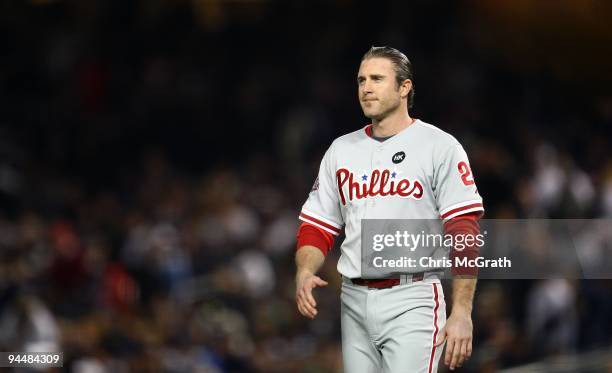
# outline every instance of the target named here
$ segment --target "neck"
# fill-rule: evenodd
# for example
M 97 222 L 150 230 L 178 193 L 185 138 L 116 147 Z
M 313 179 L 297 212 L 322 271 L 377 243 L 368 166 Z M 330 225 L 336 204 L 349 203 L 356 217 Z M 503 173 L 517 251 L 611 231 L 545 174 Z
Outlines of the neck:
M 387 137 L 392 136 L 400 132 L 414 123 L 414 119 L 410 117 L 407 111 L 399 111 L 399 110 L 380 120 L 373 119 L 372 124 L 373 135 L 376 137 Z

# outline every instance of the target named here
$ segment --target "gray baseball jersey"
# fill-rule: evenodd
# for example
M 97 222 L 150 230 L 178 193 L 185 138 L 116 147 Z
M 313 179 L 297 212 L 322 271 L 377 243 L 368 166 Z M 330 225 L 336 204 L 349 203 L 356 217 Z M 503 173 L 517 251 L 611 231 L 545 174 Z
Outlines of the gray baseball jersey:
M 443 349 L 434 345 L 439 332 L 445 326 L 446 318 L 444 295 L 435 268 L 420 281 L 411 276 L 403 276 L 399 285 L 383 289 L 374 289 L 354 284 L 350 279 L 361 277 L 361 219 L 448 219 L 470 212 L 483 211 L 482 200 L 476 188 L 465 151 L 453 137 L 432 125 L 416 120 L 411 126 L 383 142 L 372 138 L 370 126 L 338 138 L 332 144 L 322 160 L 317 180 L 300 214 L 300 219 L 337 236 L 344 225 L 346 238 L 342 244 L 338 270 L 344 276 L 341 295 L 342 348 L 345 371 L 352 373 L 435 372 Z
M 337 236 L 344 226 L 345 239 L 341 246 L 341 255 L 337 268 L 342 275 L 349 278 L 361 278 L 361 219 L 442 219 L 447 220 L 459 215 L 471 212 L 484 211 L 482 199 L 477 190 L 465 151 L 454 137 L 430 124 L 417 119 L 413 124 L 383 143 L 369 136 L 370 126 L 340 137 L 334 141 L 325 154 L 321 163 L 317 179 L 300 213 L 300 219 Z

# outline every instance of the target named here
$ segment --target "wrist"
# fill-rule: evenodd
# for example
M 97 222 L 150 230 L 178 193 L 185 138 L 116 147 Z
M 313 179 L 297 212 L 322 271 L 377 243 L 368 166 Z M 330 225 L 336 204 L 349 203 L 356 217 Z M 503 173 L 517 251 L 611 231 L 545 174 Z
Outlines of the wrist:
M 472 310 L 472 306 L 471 305 L 461 304 L 453 304 L 451 314 L 454 315 L 462 316 L 467 317 L 471 317 Z
M 299 282 L 304 279 L 313 275 L 315 274 L 310 270 L 305 268 L 306 269 L 301 269 L 297 271 L 296 278 L 297 282 Z

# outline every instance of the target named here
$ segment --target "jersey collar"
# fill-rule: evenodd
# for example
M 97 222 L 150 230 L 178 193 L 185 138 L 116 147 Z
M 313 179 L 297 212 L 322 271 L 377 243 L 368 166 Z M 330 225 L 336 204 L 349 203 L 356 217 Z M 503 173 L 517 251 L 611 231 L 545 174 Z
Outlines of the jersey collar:
M 366 125 L 364 129 L 365 132 L 368 137 L 373 138 L 374 138 L 373 133 L 373 124 L 371 123 L 367 125 Z M 420 120 L 418 118 L 414 118 L 414 119 L 411 125 L 406 128 L 395 135 L 391 136 L 394 137 L 402 133 L 408 129 L 412 127 L 417 124 Z

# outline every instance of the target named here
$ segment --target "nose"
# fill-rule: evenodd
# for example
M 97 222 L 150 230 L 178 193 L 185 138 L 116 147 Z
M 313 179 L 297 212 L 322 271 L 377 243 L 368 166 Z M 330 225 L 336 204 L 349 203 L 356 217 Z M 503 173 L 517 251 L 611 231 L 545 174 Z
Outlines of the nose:
M 362 92 L 364 95 L 370 93 L 372 93 L 372 86 L 369 79 L 366 79 L 363 83 L 361 87 Z

